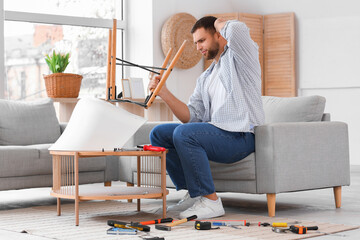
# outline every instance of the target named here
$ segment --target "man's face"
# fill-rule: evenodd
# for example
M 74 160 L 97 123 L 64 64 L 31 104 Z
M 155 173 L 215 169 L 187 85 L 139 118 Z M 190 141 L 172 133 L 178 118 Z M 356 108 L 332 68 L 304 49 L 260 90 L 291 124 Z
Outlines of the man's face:
M 212 33 L 208 31 L 203 28 L 198 28 L 193 34 L 193 38 L 195 45 L 196 43 L 197 50 L 199 50 L 201 54 L 205 57 L 206 60 L 214 59 L 217 55 L 219 51 L 219 44 L 218 40 L 217 33 Z

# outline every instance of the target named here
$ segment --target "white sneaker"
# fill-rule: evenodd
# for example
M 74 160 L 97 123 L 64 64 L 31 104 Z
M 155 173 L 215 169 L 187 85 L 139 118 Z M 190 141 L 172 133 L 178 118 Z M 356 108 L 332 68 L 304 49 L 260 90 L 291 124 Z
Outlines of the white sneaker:
M 197 219 L 195 220 L 200 220 L 212 218 L 221 216 L 225 214 L 225 212 L 220 197 L 216 200 L 215 201 L 201 196 L 200 199 L 195 202 L 193 206 L 186 210 L 180 213 L 180 219 L 186 218 L 191 216 L 193 215 L 197 215 Z
M 187 192 L 183 198 L 175 205 L 169 206 L 167 209 L 167 211 L 183 211 L 187 209 L 193 205 L 200 197 L 191 198 L 188 192 Z

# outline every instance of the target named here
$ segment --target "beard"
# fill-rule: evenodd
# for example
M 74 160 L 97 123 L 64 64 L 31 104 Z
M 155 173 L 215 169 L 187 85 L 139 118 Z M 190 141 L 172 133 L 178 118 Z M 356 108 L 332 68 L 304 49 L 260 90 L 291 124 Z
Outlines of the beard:
M 215 42 L 211 47 L 212 48 L 209 48 L 207 56 L 205 56 L 205 59 L 208 60 L 214 59 L 217 55 L 219 51 L 219 43 Z

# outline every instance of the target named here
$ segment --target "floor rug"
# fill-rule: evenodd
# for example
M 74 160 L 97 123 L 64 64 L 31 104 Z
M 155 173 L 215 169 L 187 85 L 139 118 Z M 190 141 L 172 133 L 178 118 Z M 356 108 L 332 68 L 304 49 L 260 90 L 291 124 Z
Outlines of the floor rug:
M 141 239 L 138 237 L 163 237 L 167 240 L 184 239 L 196 239 L 200 240 L 217 239 L 225 240 L 240 239 L 274 239 L 278 240 L 285 239 L 300 239 L 335 233 L 335 236 L 347 236 L 345 231 L 359 228 L 359 226 L 354 226 L 316 222 L 304 221 L 300 219 L 291 219 L 244 214 L 226 213 L 226 215 L 216 219 L 223 220 L 245 220 L 252 224 L 248 227 L 241 226 L 240 229 L 225 226 L 215 230 L 196 230 L 194 227 L 194 221 L 173 227 L 171 231 L 163 231 L 155 229 L 153 224 L 149 235 L 140 232 L 136 235 L 107 235 L 107 220 L 111 219 L 130 222 L 145 221 L 161 218 L 161 202 L 153 201 L 149 203 L 143 202 L 140 213 L 136 211 L 136 204 L 123 201 L 91 201 L 80 203 L 80 225 L 75 227 L 74 204 L 62 204 L 62 215 L 57 217 L 56 210 L 56 206 L 43 206 L 11 210 L 0 211 L 0 229 L 15 232 L 25 232 L 32 235 L 56 239 Z M 257 226 L 257 222 L 292 222 L 299 221 L 300 225 L 309 226 L 319 226 L 319 232 L 314 231 L 310 231 L 306 234 L 295 234 L 290 232 L 284 233 L 274 233 L 270 227 L 261 227 Z M 169 213 L 168 217 L 177 217 L 176 213 Z

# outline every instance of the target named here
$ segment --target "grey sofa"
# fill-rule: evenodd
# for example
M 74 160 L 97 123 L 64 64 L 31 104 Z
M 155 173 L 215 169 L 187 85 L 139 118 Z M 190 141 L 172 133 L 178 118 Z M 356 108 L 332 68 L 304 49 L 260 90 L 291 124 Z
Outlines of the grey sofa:
M 0 190 L 7 190 L 40 187 L 48 187 L 52 186 L 52 158 L 48 150 L 51 144 L 57 140 L 65 128 L 66 124 L 59 124 L 53 103 L 51 99 L 43 99 L 30 102 L 0 100 Z M 102 157 L 100 158 L 80 159 L 79 164 L 79 182 L 84 183 L 107 182 L 114 180 L 118 180 L 118 162 L 117 158 L 111 157 L 106 158 Z
M 263 99 L 266 121 L 264 125 L 256 127 L 255 132 L 256 143 L 255 152 L 238 162 L 231 164 L 210 163 L 215 186 L 217 192 L 232 192 L 262 194 L 267 194 L 269 216 L 275 216 L 275 198 L 278 193 L 327 188 L 334 188 L 334 192 L 336 207 L 341 207 L 341 186 L 350 185 L 349 145 L 347 124 L 340 122 L 330 122 L 330 114 L 324 114 L 325 98 L 318 96 L 287 98 L 281 98 L 264 96 Z M 136 183 L 136 160 L 127 158 L 120 158 L 119 167 L 119 179 L 131 185 Z M 162 122 L 147 122 L 129 141 L 126 146 L 133 146 L 149 143 L 149 134 L 152 128 Z M 169 177 L 166 182 L 168 187 L 173 186 Z

